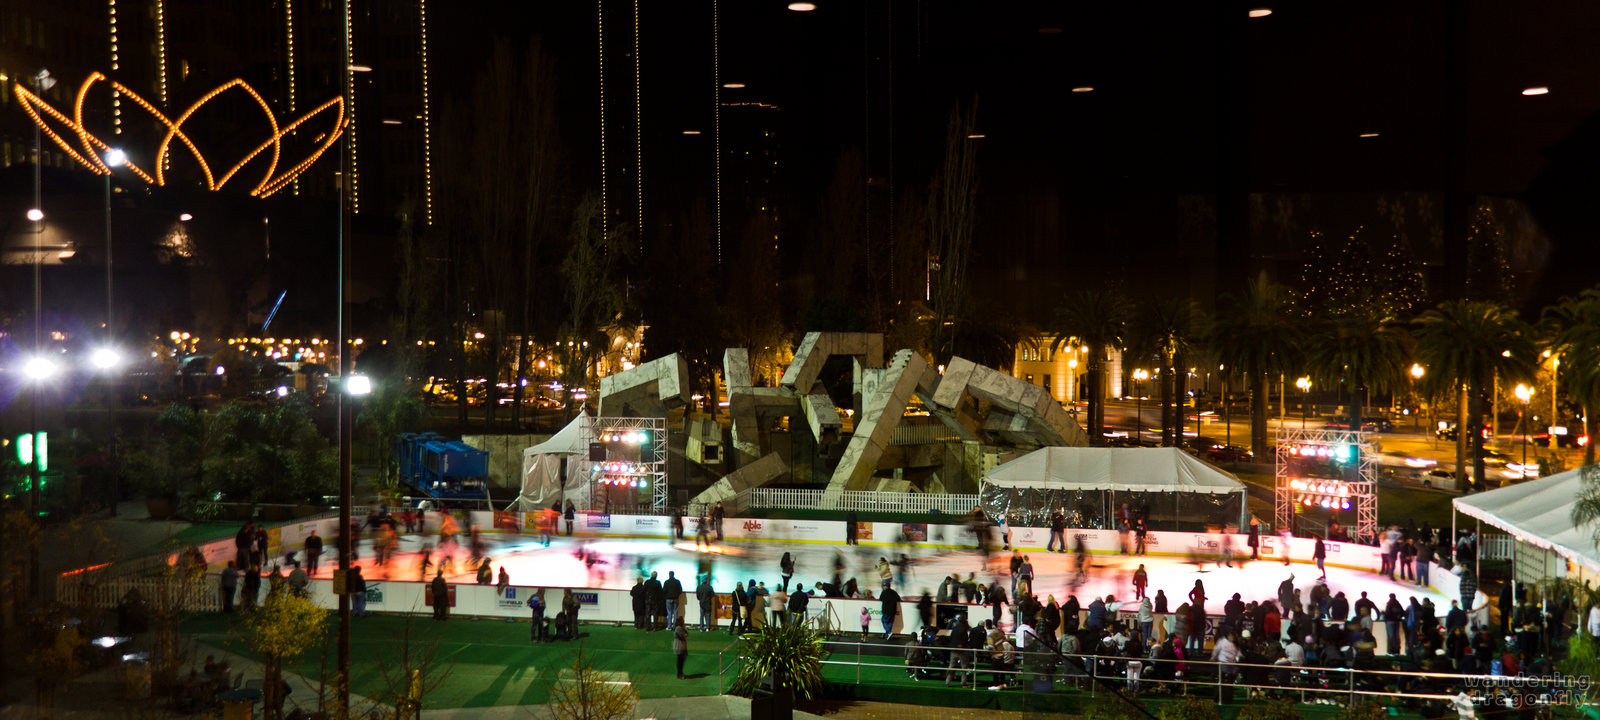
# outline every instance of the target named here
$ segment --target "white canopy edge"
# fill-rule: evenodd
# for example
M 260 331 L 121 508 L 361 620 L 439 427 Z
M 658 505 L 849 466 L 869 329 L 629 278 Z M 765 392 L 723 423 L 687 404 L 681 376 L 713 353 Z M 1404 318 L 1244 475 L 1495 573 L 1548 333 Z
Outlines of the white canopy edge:
M 1451 503 L 1457 512 L 1512 534 L 1519 541 L 1554 552 L 1600 573 L 1600 552 L 1595 547 L 1594 537 L 1589 530 L 1578 527 L 1570 521 L 1571 504 L 1582 490 L 1582 468 L 1531 481 L 1455 499 Z M 1544 527 L 1534 528 L 1533 522 L 1545 521 Z M 1539 506 L 1530 506 L 1530 498 L 1539 501 Z

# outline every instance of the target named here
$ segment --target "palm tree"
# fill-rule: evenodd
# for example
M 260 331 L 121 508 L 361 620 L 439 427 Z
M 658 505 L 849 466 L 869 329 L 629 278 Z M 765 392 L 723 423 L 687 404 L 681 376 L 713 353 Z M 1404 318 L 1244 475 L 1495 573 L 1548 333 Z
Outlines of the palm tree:
M 1147 353 L 1157 358 L 1160 366 L 1162 404 L 1162 445 L 1177 446 L 1182 438 L 1184 400 L 1186 393 L 1187 367 L 1186 358 L 1190 353 L 1195 342 L 1195 324 L 1199 313 L 1194 301 L 1186 298 L 1155 299 L 1140 305 L 1130 325 L 1129 344 L 1131 351 L 1141 356 Z
M 1104 362 L 1109 348 L 1121 346 L 1130 305 L 1123 296 L 1113 291 L 1083 291 L 1070 298 L 1067 304 L 1056 310 L 1054 321 L 1055 333 L 1050 346 L 1053 352 L 1075 337 L 1089 348 L 1087 374 L 1088 396 L 1088 433 L 1092 444 L 1104 444 Z
M 1550 333 L 1552 350 L 1562 355 L 1560 386 L 1569 398 L 1580 405 L 1584 412 L 1584 432 L 1590 439 L 1585 448 L 1585 466 L 1596 462 L 1595 438 L 1600 412 L 1600 287 L 1586 289 L 1576 297 L 1563 298 L 1557 305 L 1545 309 L 1543 321 Z
M 1352 397 L 1349 410 L 1351 428 L 1360 428 L 1366 401 L 1372 391 L 1382 393 L 1406 386 L 1410 355 L 1409 336 L 1394 318 L 1373 312 L 1358 312 L 1336 316 L 1323 324 L 1306 347 L 1307 367 L 1317 378 L 1330 384 L 1343 380 L 1348 384 Z M 1373 304 L 1365 304 L 1361 307 L 1374 308 Z
M 1243 298 L 1224 297 L 1232 303 L 1211 325 L 1208 342 L 1221 366 L 1228 372 L 1239 372 L 1246 376 L 1251 388 L 1251 427 L 1252 449 L 1257 458 L 1268 457 L 1266 424 L 1268 383 L 1270 379 L 1296 368 L 1302 332 L 1289 313 L 1287 288 L 1260 279 L 1252 281 Z
M 1532 331 L 1512 310 L 1497 303 L 1485 301 L 1452 300 L 1424 313 L 1415 320 L 1416 356 L 1428 371 L 1423 381 L 1423 391 L 1436 398 L 1445 392 L 1458 392 L 1458 406 L 1462 408 L 1457 427 L 1457 482 L 1465 482 L 1466 445 L 1469 434 L 1473 445 L 1474 477 L 1484 479 L 1483 438 L 1478 429 L 1482 423 L 1484 393 L 1497 376 L 1509 378 L 1532 378 L 1536 360 L 1536 350 Z

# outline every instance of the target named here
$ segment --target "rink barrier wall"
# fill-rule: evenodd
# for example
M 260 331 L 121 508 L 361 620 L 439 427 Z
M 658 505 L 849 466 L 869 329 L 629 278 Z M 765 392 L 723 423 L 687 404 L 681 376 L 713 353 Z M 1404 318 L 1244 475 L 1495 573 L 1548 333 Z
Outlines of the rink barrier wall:
M 836 545 L 846 541 L 845 521 L 726 517 L 724 521 L 725 539 L 748 542 L 778 542 Z M 962 526 L 918 523 L 858 522 L 859 545 L 890 548 L 911 546 L 932 551 L 971 548 L 971 541 Z M 1146 555 L 1218 558 L 1227 544 L 1235 558 L 1249 558 L 1248 534 L 1153 531 L 1146 535 Z M 668 539 L 672 531 L 670 516 L 581 513 L 572 522 L 573 536 L 592 538 Z M 304 540 L 313 528 L 325 539 L 324 564 L 336 561 L 337 516 L 304 520 L 269 528 L 269 566 L 290 549 L 300 558 Z M 1382 566 L 1378 547 L 1350 543 L 1325 542 L 1326 565 L 1375 573 Z M 469 511 L 469 523 L 485 533 L 535 533 L 538 513 Z M 1260 560 L 1282 562 L 1285 547 L 1293 563 L 1313 563 L 1315 539 L 1260 535 Z M 1064 534 L 1069 548 L 1081 537 L 1091 554 L 1110 555 L 1122 553 L 1124 537 L 1115 530 L 1068 528 Z M 1050 538 L 1049 528 L 1007 527 L 1011 547 L 1026 552 L 1044 552 Z M 631 601 L 624 590 L 582 589 L 607 599 L 610 593 L 621 593 L 620 615 L 612 616 L 613 600 L 596 601 L 605 622 L 632 622 Z M 1428 586 L 1448 598 L 1459 598 L 1459 577 L 1435 563 L 1429 565 Z M 219 568 L 236 555 L 232 536 L 197 546 L 211 568 Z M 839 611 L 846 629 L 859 629 L 859 604 L 844 610 L 840 603 L 866 603 L 876 607 L 878 600 L 827 599 Z M 1472 613 L 1475 620 L 1487 623 L 1488 597 L 1480 590 Z M 370 606 L 369 610 L 403 613 L 408 599 Z M 700 518 L 684 517 L 684 540 L 692 543 Z M 422 532 L 438 532 L 439 514 L 427 512 L 423 519 Z M 469 615 L 496 603 L 486 601 L 470 605 Z M 492 617 L 510 617 L 518 614 L 484 613 Z M 367 581 L 395 585 L 408 584 L 384 580 Z M 556 528 L 563 535 L 566 523 L 563 519 Z M 912 617 L 916 616 L 914 602 L 908 600 Z M 473 589 L 473 596 L 483 586 L 462 585 Z M 326 580 L 313 580 L 313 585 L 330 583 Z M 1441 620 L 1449 607 L 1439 608 Z M 1133 535 L 1126 536 L 1130 552 Z M 364 523 L 365 514 L 352 518 Z M 690 617 L 698 619 L 698 607 Z M 327 590 L 329 602 L 336 600 Z M 580 609 L 580 617 L 591 617 Z

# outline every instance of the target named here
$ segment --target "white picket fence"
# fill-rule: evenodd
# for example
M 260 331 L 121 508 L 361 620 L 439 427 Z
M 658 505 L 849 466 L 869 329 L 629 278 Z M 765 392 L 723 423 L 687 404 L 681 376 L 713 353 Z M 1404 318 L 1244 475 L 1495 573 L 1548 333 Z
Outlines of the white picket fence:
M 1515 539 L 1512 535 L 1496 534 L 1484 534 L 1479 536 L 1479 560 L 1510 560 L 1514 558 L 1515 552 Z
M 136 591 L 147 606 L 154 608 L 169 606 L 187 612 L 214 612 L 220 610 L 220 600 L 212 577 L 171 577 L 167 576 L 143 577 L 106 577 L 92 578 L 76 577 L 58 578 L 56 585 L 56 600 L 63 605 L 81 607 L 116 608 L 131 591 Z
M 841 496 L 838 507 L 830 509 L 864 512 L 894 512 L 917 513 L 938 512 L 955 515 L 969 514 L 979 503 L 979 496 L 972 494 L 899 493 L 863 491 L 845 491 Z M 821 509 L 824 490 L 807 489 L 756 488 L 748 491 L 739 506 L 747 508 L 772 509 Z

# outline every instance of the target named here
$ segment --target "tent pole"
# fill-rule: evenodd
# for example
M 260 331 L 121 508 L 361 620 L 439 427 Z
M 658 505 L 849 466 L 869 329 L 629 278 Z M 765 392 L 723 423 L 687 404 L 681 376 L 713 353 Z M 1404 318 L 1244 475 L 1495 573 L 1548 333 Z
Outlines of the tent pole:
M 1474 571 L 1475 576 L 1481 580 L 1481 552 L 1478 547 L 1477 543 L 1481 541 L 1482 537 L 1481 528 L 1481 519 L 1475 518 L 1474 542 L 1472 544 L 1473 551 Z
M 1173 531 L 1175 532 L 1179 531 L 1178 513 L 1179 511 L 1179 500 L 1178 493 L 1174 492 L 1173 494 L 1174 500 L 1174 524 Z

